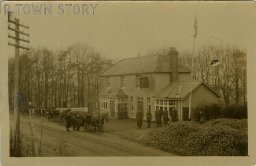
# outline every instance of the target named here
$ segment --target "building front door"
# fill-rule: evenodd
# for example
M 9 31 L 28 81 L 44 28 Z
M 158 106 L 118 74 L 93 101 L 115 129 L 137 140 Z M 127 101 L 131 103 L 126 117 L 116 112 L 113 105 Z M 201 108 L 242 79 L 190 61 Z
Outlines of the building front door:
M 128 117 L 127 112 L 127 103 L 118 103 L 118 119 L 126 119 Z
M 115 118 L 115 101 L 110 101 L 110 113 L 112 118 Z

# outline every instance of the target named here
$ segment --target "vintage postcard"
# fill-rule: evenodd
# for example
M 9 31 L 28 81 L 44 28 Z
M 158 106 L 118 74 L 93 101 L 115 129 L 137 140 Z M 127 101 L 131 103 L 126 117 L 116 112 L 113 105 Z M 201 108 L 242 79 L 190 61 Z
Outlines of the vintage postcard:
M 0 15 L 1 39 L 1 81 L 0 86 L 1 106 L 1 162 L 2 166 L 18 165 L 148 165 L 256 165 L 254 120 L 255 116 L 255 48 L 256 6 L 254 2 L 159 2 L 101 2 L 97 1 L 59 2 L 16 2 L 1 2 Z

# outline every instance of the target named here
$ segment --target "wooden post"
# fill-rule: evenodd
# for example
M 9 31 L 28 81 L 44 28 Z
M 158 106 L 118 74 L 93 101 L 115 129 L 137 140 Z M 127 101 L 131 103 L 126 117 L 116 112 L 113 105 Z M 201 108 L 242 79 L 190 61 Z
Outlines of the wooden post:
M 17 47 L 15 47 L 15 55 L 14 72 L 14 118 L 16 121 L 16 127 L 15 132 L 16 142 L 15 146 L 16 152 L 16 156 L 20 156 L 21 155 L 20 152 L 21 152 L 20 149 L 21 148 L 20 143 L 20 119 L 19 112 L 20 114 L 19 105 L 19 48 Z M 18 45 L 19 45 L 19 40 L 17 40 L 19 37 L 19 20 L 17 19 L 14 20 L 15 24 L 15 44 Z
M 34 126 L 32 122 L 31 121 L 29 122 L 30 128 L 31 141 L 32 145 L 32 152 L 33 156 L 38 156 L 38 151 L 37 147 L 36 140 L 34 132 Z
M 15 40 L 15 44 L 9 43 L 7 44 L 15 47 L 15 53 L 14 72 L 14 97 L 13 101 L 14 107 L 14 118 L 16 122 L 15 135 L 14 146 L 15 152 L 14 156 L 20 157 L 21 155 L 21 146 L 20 127 L 20 102 L 21 96 L 19 92 L 19 82 L 20 84 L 19 75 L 19 48 L 29 50 L 29 48 L 21 46 L 20 44 L 20 40 L 21 41 L 29 43 L 30 41 L 23 39 L 20 38 L 20 34 L 27 36 L 29 36 L 30 35 L 22 31 L 20 31 L 20 26 L 24 28 L 29 29 L 29 27 L 22 24 L 20 24 L 19 19 L 15 18 L 14 20 L 11 20 L 11 14 L 9 11 L 8 16 L 8 23 L 14 24 L 15 28 L 12 28 L 12 27 L 8 25 L 8 30 L 10 30 L 14 32 L 15 34 L 15 36 L 8 35 L 8 38 L 13 39 Z

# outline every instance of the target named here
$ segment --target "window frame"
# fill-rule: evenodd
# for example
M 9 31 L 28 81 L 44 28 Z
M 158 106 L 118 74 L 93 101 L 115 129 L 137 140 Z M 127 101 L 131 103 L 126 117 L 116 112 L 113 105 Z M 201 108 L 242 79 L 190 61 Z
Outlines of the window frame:
M 169 111 L 171 109 L 176 108 L 176 100 L 166 99 L 156 99 L 155 102 L 155 111 L 158 107 L 160 111 L 161 110 L 165 110 Z

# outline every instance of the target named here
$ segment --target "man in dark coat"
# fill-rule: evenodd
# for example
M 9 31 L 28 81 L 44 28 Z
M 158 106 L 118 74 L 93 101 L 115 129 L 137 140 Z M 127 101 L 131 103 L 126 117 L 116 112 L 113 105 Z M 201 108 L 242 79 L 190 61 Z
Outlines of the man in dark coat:
M 149 129 L 151 125 L 152 115 L 150 110 L 148 110 L 146 114 L 147 124 L 148 122 L 148 127 Z
M 159 122 L 161 126 L 162 123 L 163 111 L 163 110 L 162 106 L 159 111 L 160 116 L 159 119 L 160 117 Z
M 71 121 L 73 129 L 74 132 L 76 129 L 76 113 L 73 113 L 71 117 Z
M 143 119 L 143 112 L 142 111 L 138 111 L 136 115 L 137 123 L 138 128 L 140 129 L 142 127 Z
M 104 132 L 104 129 L 103 128 L 105 119 L 105 115 L 103 115 L 101 114 L 99 118 L 99 130 L 100 132 Z
M 76 122 L 76 130 L 79 131 L 81 126 L 82 126 L 83 120 L 83 116 L 77 114 L 75 118 Z
M 159 108 L 157 108 L 155 112 L 155 119 L 157 127 L 159 127 L 161 124 L 161 116 Z
M 71 126 L 71 116 L 69 112 L 66 114 L 66 128 L 68 132 L 69 130 L 69 129 Z
M 168 113 L 167 108 L 163 110 L 163 117 L 162 115 L 164 124 L 167 124 L 168 120 L 169 120 L 168 115 Z

